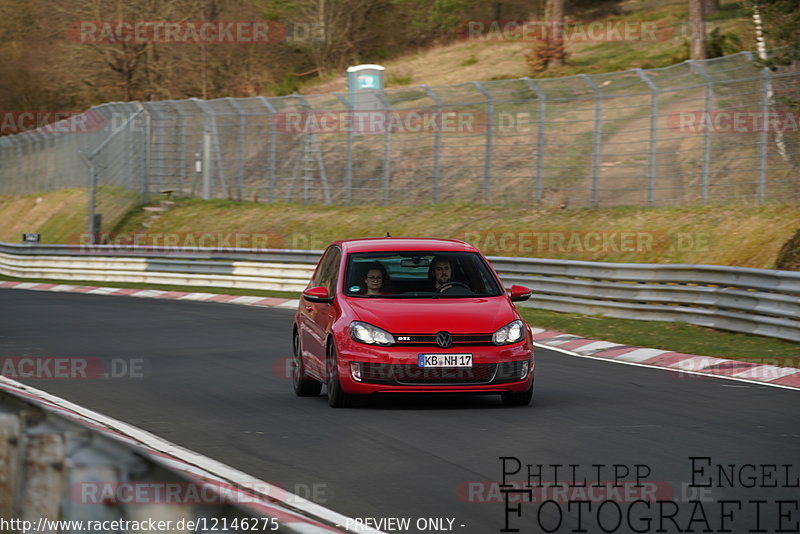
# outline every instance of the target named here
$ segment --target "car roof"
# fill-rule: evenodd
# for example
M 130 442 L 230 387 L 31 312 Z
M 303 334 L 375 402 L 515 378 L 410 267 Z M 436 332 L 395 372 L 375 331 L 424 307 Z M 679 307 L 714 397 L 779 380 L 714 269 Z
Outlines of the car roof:
M 474 247 L 462 241 L 445 239 L 425 238 L 390 237 L 342 240 L 334 243 L 340 245 L 345 253 L 388 251 L 409 251 L 420 250 L 429 251 L 478 252 Z

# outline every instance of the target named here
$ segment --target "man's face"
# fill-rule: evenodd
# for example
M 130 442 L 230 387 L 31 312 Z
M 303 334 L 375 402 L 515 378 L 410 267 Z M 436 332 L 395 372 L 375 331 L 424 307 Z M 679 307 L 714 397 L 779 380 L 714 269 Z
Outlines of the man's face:
M 438 286 L 439 285 L 449 282 L 451 277 L 451 264 L 447 261 L 438 261 L 434 263 L 433 269 L 434 277 Z

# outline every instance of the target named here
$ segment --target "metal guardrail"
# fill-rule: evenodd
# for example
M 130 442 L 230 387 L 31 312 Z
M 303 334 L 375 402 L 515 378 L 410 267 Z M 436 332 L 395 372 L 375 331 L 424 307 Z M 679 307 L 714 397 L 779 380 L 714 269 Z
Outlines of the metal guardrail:
M 533 258 L 488 257 L 504 283 L 525 285 L 532 289 L 535 297 L 523 306 L 557 311 L 586 313 L 642 320 L 677 321 L 726 330 L 756 334 L 793 341 L 800 340 L 800 272 L 707 265 L 609 263 Z M 93 246 L 89 251 L 70 245 L 20 245 L 0 243 L 0 273 L 15 277 L 97 281 L 115 281 L 301 291 L 305 286 L 322 251 L 308 250 L 275 250 L 231 249 L 224 251 L 205 249 L 151 249 L 140 247 Z
M 145 531 L 154 528 L 168 532 L 189 532 L 205 529 L 188 525 L 223 525 L 209 530 L 240 532 L 255 530 L 280 534 L 323 533 L 342 531 L 333 527 L 334 519 L 313 515 L 317 506 L 267 483 L 255 480 L 235 480 L 242 473 L 231 470 L 226 476 L 195 463 L 193 453 L 173 446 L 170 453 L 153 444 L 158 438 L 127 426 L 53 397 L 12 380 L 0 377 L 0 518 L 9 526 L 0 527 L 5 532 Z M 91 528 L 90 523 L 96 525 L 128 525 Z M 148 528 L 131 525 L 161 525 Z

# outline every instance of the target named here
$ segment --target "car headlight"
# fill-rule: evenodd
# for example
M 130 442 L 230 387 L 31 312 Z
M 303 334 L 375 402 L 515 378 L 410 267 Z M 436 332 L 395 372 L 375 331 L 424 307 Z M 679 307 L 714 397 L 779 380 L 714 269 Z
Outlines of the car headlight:
M 352 339 L 358 342 L 368 344 L 386 346 L 394 345 L 395 340 L 392 334 L 370 324 L 358 321 L 353 321 L 350 326 L 350 334 Z
M 518 342 L 524 338 L 525 324 L 520 320 L 515 320 L 502 327 L 495 332 L 492 337 L 492 342 L 496 345 L 504 345 Z

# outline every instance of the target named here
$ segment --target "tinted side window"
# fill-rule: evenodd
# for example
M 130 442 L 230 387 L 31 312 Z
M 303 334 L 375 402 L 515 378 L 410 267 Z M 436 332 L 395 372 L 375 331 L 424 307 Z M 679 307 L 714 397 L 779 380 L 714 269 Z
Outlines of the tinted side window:
M 341 250 L 337 247 L 330 247 L 326 252 L 315 277 L 313 285 L 326 287 L 330 295 L 333 295 L 341 257 Z

